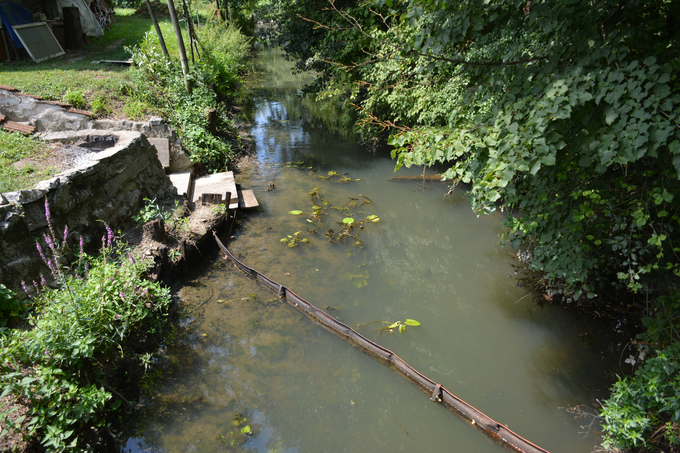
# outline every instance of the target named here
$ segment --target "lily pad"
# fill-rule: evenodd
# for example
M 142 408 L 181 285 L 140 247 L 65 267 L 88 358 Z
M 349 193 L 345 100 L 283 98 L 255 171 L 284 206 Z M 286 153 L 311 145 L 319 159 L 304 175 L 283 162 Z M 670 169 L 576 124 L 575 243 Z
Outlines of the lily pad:
M 296 215 L 300 215 L 304 212 L 300 210 L 292 210 L 294 211 L 290 211 L 289 214 Z
M 342 222 L 346 224 L 352 224 L 354 223 L 354 219 L 349 217 L 345 217 Z

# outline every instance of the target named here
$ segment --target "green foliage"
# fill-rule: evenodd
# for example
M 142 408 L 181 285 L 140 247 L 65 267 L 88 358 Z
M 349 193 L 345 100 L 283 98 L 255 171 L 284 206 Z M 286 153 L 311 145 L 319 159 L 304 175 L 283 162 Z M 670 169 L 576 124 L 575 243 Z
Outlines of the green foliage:
M 78 89 L 68 89 L 65 94 L 63 98 L 64 102 L 72 105 L 77 108 L 83 108 L 86 106 L 86 102 L 85 97 L 82 91 Z
M 3 329 L 0 333 L 0 379 L 3 389 L 2 397 L 9 395 L 27 402 L 29 407 L 28 435 L 38 440 L 46 451 L 70 451 L 94 448 L 84 444 L 82 434 L 88 426 L 103 425 L 105 411 L 116 410 L 121 400 L 111 400 L 111 394 L 105 390 L 106 370 L 111 368 L 119 354 L 137 355 L 125 345 L 132 332 L 142 334 L 157 330 L 170 302 L 169 292 L 158 284 L 147 281 L 141 276 L 148 269 L 149 263 L 134 260 L 126 246 L 115 243 L 110 228 L 99 257 L 91 257 L 81 253 L 73 271 L 69 273 L 60 266 L 61 252 L 67 241 L 57 242 L 48 215 L 49 235 L 45 235 L 46 244 L 40 250 L 57 283 L 57 289 L 49 289 L 44 281 L 34 284 L 36 293 L 24 288 L 33 304 L 33 313 L 28 317 L 32 329 Z M 0 417 L 6 419 L 7 413 L 2 410 Z
M 610 449 L 616 448 L 621 449 L 642 448 L 646 450 L 657 450 L 658 445 L 662 443 L 676 447 L 680 445 L 680 396 L 677 391 L 680 386 L 680 344 L 676 343 L 674 347 L 660 350 L 656 356 L 648 359 L 638 368 L 633 376 L 618 379 L 611 390 L 611 396 L 604 402 L 601 412 L 604 422 L 604 447 Z
M 138 215 L 132 217 L 135 222 L 140 226 L 157 218 L 163 219 L 166 223 L 172 216 L 172 212 L 165 209 L 161 204 L 156 201 L 157 198 L 151 199 L 144 197 L 145 204 L 144 206 Z
M 136 96 L 140 106 L 144 104 L 154 106 L 178 129 L 184 147 L 189 151 L 192 161 L 202 163 L 211 172 L 223 171 L 233 158 L 233 146 L 238 144 L 239 138 L 227 113 L 219 103 L 224 97 L 230 95 L 239 79 L 247 55 L 248 41 L 233 27 L 206 25 L 201 32 L 202 57 L 189 73 L 189 83 L 192 87 L 191 94 L 187 93 L 181 69 L 177 61 L 166 59 L 160 52 L 155 38 L 150 33 L 133 51 L 132 57 L 137 67 L 134 75 Z M 215 123 L 211 125 L 209 115 L 215 115 Z
M 2 284 L 0 284 L 0 327 L 4 326 L 7 319 L 18 316 L 22 310 L 22 305 L 16 298 L 16 294 L 11 290 L 7 288 Z
M 387 130 L 397 166 L 446 164 L 445 177 L 469 184 L 469 200 L 476 213 L 490 213 L 499 208 L 509 211 L 505 243 L 529 245 L 530 268 L 541 272 L 566 301 L 585 301 L 613 288 L 633 292 L 676 283 L 680 272 L 677 256 L 680 182 L 680 89 L 675 69 L 680 61 L 679 5 L 665 0 L 627 2 L 625 8 L 613 0 L 589 4 L 567 1 L 531 3 L 510 0 L 460 3 L 437 0 L 418 3 L 392 0 L 325 5 L 321 0 L 298 1 L 281 14 L 280 38 L 300 69 L 314 69 L 321 75 L 312 89 L 325 95 L 342 97 L 359 107 L 359 129 L 367 139 Z
M 92 100 L 91 105 L 92 110 L 95 115 L 99 115 L 103 116 L 108 115 L 111 111 L 109 104 L 108 98 L 103 96 L 97 96 Z
M 608 449 L 624 449 L 639 448 L 658 451 L 666 450 L 668 446 L 675 447 L 680 445 L 680 372 L 680 292 L 659 297 L 650 303 L 649 311 L 642 321 L 647 330 L 637 336 L 638 355 L 629 357 L 625 362 L 637 367 L 632 375 L 624 378 L 619 378 L 612 388 L 610 397 L 604 401 L 601 411 L 603 422 L 604 434 L 603 446 Z

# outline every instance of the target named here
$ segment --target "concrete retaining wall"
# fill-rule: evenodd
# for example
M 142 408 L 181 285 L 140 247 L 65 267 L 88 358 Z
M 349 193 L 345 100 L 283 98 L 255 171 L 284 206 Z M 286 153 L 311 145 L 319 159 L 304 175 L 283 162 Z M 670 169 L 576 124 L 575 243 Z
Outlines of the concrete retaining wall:
M 116 146 L 94 154 L 91 160 L 78 167 L 41 182 L 33 189 L 6 193 L 0 196 L 0 281 L 19 293 L 21 280 L 39 279 L 41 273 L 47 277 L 49 272 L 37 253 L 35 242 L 48 229 L 45 214 L 45 197 L 50 202 L 53 225 L 60 240 L 65 224 L 69 227 L 68 243 L 75 251 L 81 234 L 87 246 L 98 247 L 105 229 L 103 221 L 114 228 L 129 220 L 132 215 L 136 215 L 144 205 L 143 197 L 154 198 L 175 192 L 157 157 L 155 149 L 141 132 L 115 132 L 119 139 Z M 94 135 L 112 135 L 110 131 L 89 130 L 68 134 L 71 140 Z

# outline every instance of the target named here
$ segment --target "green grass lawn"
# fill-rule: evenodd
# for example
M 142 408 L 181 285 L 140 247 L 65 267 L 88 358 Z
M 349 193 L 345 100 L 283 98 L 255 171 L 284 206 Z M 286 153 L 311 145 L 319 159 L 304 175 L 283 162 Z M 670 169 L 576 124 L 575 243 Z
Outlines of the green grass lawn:
M 12 86 L 27 94 L 36 95 L 49 100 L 65 101 L 79 108 L 90 110 L 99 117 L 113 117 L 127 119 L 142 119 L 145 113 L 150 113 L 147 107 L 130 97 L 130 89 L 133 85 L 128 67 L 97 63 L 101 60 L 126 60 L 131 57 L 125 47 L 135 47 L 149 32 L 156 36 L 155 28 L 149 18 L 134 14 L 133 9 L 116 9 L 116 23 L 99 38 L 90 38 L 90 42 L 77 51 L 70 51 L 64 56 L 36 64 L 29 58 L 9 63 L 0 63 L 3 84 Z M 50 148 L 36 139 L 9 132 L 0 129 L 0 193 L 31 187 L 39 181 L 55 174 L 57 170 L 33 163 L 17 168 L 11 164 L 28 157 L 38 163 Z M 172 25 L 168 19 L 159 18 L 159 23 L 170 54 L 176 58 L 178 49 Z

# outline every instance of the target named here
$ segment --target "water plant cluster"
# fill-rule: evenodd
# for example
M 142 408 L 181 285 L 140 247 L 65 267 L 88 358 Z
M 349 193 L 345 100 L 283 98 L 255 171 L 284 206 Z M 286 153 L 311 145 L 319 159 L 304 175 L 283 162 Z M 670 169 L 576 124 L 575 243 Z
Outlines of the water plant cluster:
M 360 194 L 361 199 L 356 197 L 349 197 L 349 201 L 345 205 L 332 206 L 330 201 L 320 195 L 319 188 L 314 188 L 309 194 L 312 203 L 311 212 L 305 212 L 301 210 L 293 210 L 288 213 L 296 216 L 307 215 L 306 221 L 315 227 L 311 229 L 305 229 L 309 234 L 316 235 L 322 233 L 328 242 L 346 244 L 349 239 L 354 247 L 363 247 L 363 242 L 359 237 L 360 232 L 364 229 L 364 224 L 377 223 L 381 220 L 377 215 L 371 214 L 360 220 L 356 220 L 357 215 L 364 215 L 360 209 L 366 205 L 371 205 L 371 200 Z M 292 248 L 297 246 L 301 243 L 310 243 L 309 239 L 299 236 L 303 231 L 298 231 L 279 240 Z M 336 211 L 341 217 L 328 218 L 330 211 Z M 334 220 L 337 226 L 330 228 L 331 224 Z M 336 222 L 335 218 L 340 218 Z
M 92 428 L 115 433 L 115 416 L 130 408 L 130 402 L 114 388 L 129 384 L 128 379 L 134 380 L 133 370 L 148 365 L 151 358 L 152 337 L 161 330 L 171 302 L 168 290 L 143 278 L 149 264 L 133 257 L 130 250 L 107 225 L 98 256 L 89 256 L 83 249 L 83 239 L 65 227 L 62 235 L 54 229 L 46 200 L 46 214 L 48 230 L 35 245 L 50 275 L 41 276 L 40 281 L 21 282 L 27 299 L 22 304 L 13 293 L 3 287 L 0 291 L 0 310 L 3 320 L 0 329 L 0 380 L 3 390 L 0 396 L 27 408 L 27 414 L 14 418 L 8 405 L 2 407 L 0 417 L 9 430 L 20 432 L 24 429 L 28 437 L 48 451 L 92 451 L 97 440 L 91 436 Z M 77 250 L 72 263 L 68 264 L 68 250 Z

